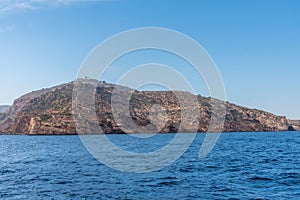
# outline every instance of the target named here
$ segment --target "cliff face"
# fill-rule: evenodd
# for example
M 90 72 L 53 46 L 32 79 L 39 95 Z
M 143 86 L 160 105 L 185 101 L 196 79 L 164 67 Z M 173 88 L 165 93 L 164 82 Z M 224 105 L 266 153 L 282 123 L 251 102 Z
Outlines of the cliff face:
M 31 92 L 24 95 L 20 97 L 14 101 L 12 106 L 9 107 L 4 113 L 0 113 L 0 133 L 11 133 L 12 129 L 12 126 L 16 126 L 14 125 L 21 119 L 17 119 L 17 116 L 21 114 L 23 108 L 26 108 L 27 104 L 31 104 L 32 102 L 31 101 L 47 93 L 60 88 L 64 86 L 64 85 L 65 84 L 49 88 Z M 19 132 L 22 133 L 27 133 L 25 132 Z M 13 132 L 16 133 L 18 132 Z
M 76 130 L 72 113 L 72 99 L 73 83 L 68 83 L 48 89 L 41 90 L 27 94 L 17 99 L 8 111 L 0 116 L 0 133 L 40 134 L 76 134 Z M 177 132 L 181 121 L 181 108 L 178 100 L 172 91 L 135 91 L 129 88 L 121 87 L 123 93 L 134 91 L 129 101 L 131 121 L 143 128 L 150 123 L 150 117 L 155 111 L 156 122 L 164 122 L 160 128 L 152 127 L 150 132 Z M 232 104 L 226 103 L 227 110 L 224 127 L 224 132 L 263 131 L 282 131 L 289 130 L 289 121 L 284 117 L 274 115 L 270 113 L 254 109 L 250 109 Z M 97 114 L 97 120 L 104 133 L 113 133 L 136 132 L 133 130 L 126 130 L 126 126 L 121 121 L 116 122 L 112 114 L 111 102 L 111 98 L 115 85 L 99 82 L 97 89 L 95 100 L 95 106 Z M 212 99 L 200 96 L 196 96 L 198 103 L 198 107 L 200 114 L 200 118 L 197 132 L 207 132 L 211 116 L 213 111 L 211 107 L 211 103 Z M 196 122 L 192 121 L 184 129 L 185 132 L 194 132 L 193 126 Z M 150 110 L 155 105 L 160 105 L 163 110 Z M 186 92 L 181 92 L 182 95 L 193 95 Z M 89 119 L 85 119 L 87 124 L 92 123 Z M 118 110 L 121 116 L 122 110 Z M 192 110 L 198 108 L 188 108 Z M 145 129 L 146 132 L 150 129 Z

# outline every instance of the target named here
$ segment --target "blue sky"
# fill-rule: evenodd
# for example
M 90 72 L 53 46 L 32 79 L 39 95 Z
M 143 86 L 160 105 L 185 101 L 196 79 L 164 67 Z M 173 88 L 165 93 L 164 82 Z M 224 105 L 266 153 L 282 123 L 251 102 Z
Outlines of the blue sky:
M 102 41 L 115 34 L 129 29 L 143 27 L 161 27 L 173 29 L 181 32 L 193 38 L 206 49 L 217 65 L 223 78 L 227 95 L 227 99 L 231 102 L 253 108 L 262 109 L 280 115 L 300 119 L 300 94 L 298 90 L 300 83 L 300 1 L 231 1 L 195 1 L 146 1 L 114 0 L 110 1 L 82 0 L 2 0 L 0 4 L 0 67 L 1 72 L 0 87 L 0 104 L 11 104 L 13 100 L 21 95 L 30 91 L 70 81 L 74 79 L 81 64 L 91 50 Z M 118 63 L 118 67 L 140 64 L 145 61 L 161 59 L 163 55 L 157 56 L 155 52 L 144 52 L 140 60 L 137 55 Z M 163 58 L 168 60 L 176 69 L 182 67 L 175 59 L 171 59 Z M 114 81 L 114 75 L 108 73 L 106 77 L 107 81 Z M 190 78 L 193 83 L 198 84 L 196 79 Z M 207 91 L 203 89 L 200 93 L 207 95 Z

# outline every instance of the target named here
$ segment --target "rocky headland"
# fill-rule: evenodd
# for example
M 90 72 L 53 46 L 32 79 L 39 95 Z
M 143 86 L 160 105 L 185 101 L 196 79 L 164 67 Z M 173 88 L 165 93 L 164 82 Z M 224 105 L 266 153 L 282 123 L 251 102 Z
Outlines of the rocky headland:
M 71 82 L 50 88 L 34 91 L 24 95 L 14 101 L 13 105 L 8 108 L 4 113 L 0 113 L 0 133 L 5 134 L 77 134 L 73 116 L 72 103 L 73 82 Z M 138 125 L 142 127 L 147 125 L 151 122 L 149 117 L 152 105 L 159 105 L 164 108 L 166 115 L 160 115 L 160 113 L 156 113 L 157 118 L 156 120 L 165 122 L 158 132 L 165 133 L 178 132 L 180 121 L 181 108 L 178 100 L 172 91 L 138 91 L 126 87 L 118 86 L 118 88 L 123 88 L 123 92 L 133 92 L 129 102 L 131 120 Z M 277 116 L 271 113 L 255 109 L 251 109 L 233 104 L 228 102 L 223 102 L 226 107 L 226 112 L 223 132 L 249 132 L 272 131 L 280 131 L 297 130 L 300 126 L 299 121 L 292 121 L 283 116 Z M 111 96 L 116 85 L 103 82 L 98 82 L 95 98 L 95 108 L 97 115 L 97 120 L 104 133 L 124 133 L 128 132 L 116 122 L 112 114 L 111 101 Z M 200 118 L 199 120 L 197 132 L 207 132 L 210 124 L 210 119 L 214 111 L 211 104 L 212 98 L 195 95 L 197 102 L 197 108 L 190 109 L 198 109 Z M 184 132 L 194 132 L 192 125 L 185 127 Z M 194 95 L 187 92 L 182 92 L 183 95 Z M 90 124 L 87 119 L 87 126 Z

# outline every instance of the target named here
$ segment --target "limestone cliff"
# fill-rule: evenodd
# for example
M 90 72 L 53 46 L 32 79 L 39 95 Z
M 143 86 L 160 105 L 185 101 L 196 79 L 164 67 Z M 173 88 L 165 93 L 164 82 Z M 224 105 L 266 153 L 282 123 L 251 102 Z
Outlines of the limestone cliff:
M 50 88 L 32 92 L 21 97 L 15 101 L 8 111 L 0 116 L 0 133 L 12 134 L 76 134 L 76 129 L 74 123 L 72 108 L 72 100 L 73 82 Z M 142 127 L 150 124 L 151 107 L 154 105 L 159 105 L 164 108 L 165 113 L 156 113 L 156 120 L 164 123 L 160 129 L 152 129 L 161 132 L 177 132 L 180 124 L 181 107 L 174 93 L 170 91 L 135 91 L 129 88 L 121 87 L 125 93 L 130 91 L 134 93 L 129 100 L 131 119 L 138 125 Z M 270 113 L 254 109 L 250 109 L 229 103 L 226 103 L 227 110 L 224 127 L 224 132 L 265 131 L 283 131 L 291 129 L 289 122 L 286 117 L 274 115 Z M 99 82 L 98 85 L 95 100 L 95 105 L 98 122 L 104 133 L 122 133 L 127 132 L 125 127 L 115 121 L 112 114 L 111 101 L 111 96 L 116 85 Z M 198 101 L 198 108 L 189 108 L 192 109 L 198 109 L 200 113 L 198 132 L 207 132 L 209 125 L 211 116 L 213 111 L 211 105 L 212 99 L 197 95 L 196 97 Z M 194 122 L 191 121 L 190 127 L 185 127 L 185 132 L 193 132 L 192 128 Z M 183 95 L 193 95 L 186 92 L 182 92 Z M 88 126 L 90 122 L 89 119 L 85 119 Z

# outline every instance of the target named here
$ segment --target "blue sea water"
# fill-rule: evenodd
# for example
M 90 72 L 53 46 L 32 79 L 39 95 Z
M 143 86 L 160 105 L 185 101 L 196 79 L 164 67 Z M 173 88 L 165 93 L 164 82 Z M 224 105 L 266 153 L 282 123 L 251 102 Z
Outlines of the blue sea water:
M 78 136 L 14 136 L 4 135 L 0 136 L 0 199 L 300 199 L 300 132 L 281 132 L 277 133 L 224 133 L 211 153 L 204 159 L 198 159 L 198 153 L 205 134 L 198 134 L 195 140 L 187 152 L 173 164 L 155 172 L 140 174 L 121 172 L 110 168 L 100 163 L 86 150 Z M 109 135 L 111 140 L 126 149 L 134 149 L 138 152 L 146 152 L 163 146 L 171 140 L 174 134 L 159 134 L 148 140 L 133 138 L 127 135 Z

